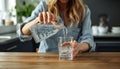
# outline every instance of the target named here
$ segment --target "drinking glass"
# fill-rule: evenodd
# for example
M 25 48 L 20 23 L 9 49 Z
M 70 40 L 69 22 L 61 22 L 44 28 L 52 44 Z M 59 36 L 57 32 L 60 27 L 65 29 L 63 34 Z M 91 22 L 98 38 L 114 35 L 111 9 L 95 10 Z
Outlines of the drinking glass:
M 73 41 L 73 37 L 59 37 L 58 47 L 59 51 L 59 60 L 73 60 L 73 56 L 72 53 L 73 49 L 70 44 L 68 44 L 64 46 L 61 45 L 65 42 L 69 42 Z

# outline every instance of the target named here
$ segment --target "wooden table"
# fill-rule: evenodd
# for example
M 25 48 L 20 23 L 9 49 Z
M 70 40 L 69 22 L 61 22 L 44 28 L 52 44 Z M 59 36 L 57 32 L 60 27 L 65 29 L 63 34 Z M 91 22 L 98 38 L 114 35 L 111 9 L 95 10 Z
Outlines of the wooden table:
M 62 61 L 58 59 L 58 55 L 57 53 L 53 53 L 39 54 L 31 52 L 27 53 L 28 52 L 20 52 L 22 53 L 14 52 L 1 52 L 0 55 L 0 69 L 120 69 L 120 53 L 118 52 L 101 52 L 87 53 L 79 54 L 73 61 L 69 61 L 65 60 L 63 61 L 62 59 Z

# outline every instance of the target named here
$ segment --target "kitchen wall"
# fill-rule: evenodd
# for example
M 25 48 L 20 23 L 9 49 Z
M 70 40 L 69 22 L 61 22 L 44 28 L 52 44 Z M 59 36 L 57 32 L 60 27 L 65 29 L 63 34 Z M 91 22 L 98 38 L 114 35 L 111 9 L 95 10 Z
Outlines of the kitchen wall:
M 109 16 L 110 20 L 110 25 L 113 26 L 120 26 L 120 7 L 119 9 L 120 4 L 120 0 L 84 0 L 85 2 L 89 7 L 91 11 L 92 15 L 92 19 L 93 25 L 98 25 L 99 21 L 98 15 L 99 16 L 101 14 L 107 14 Z

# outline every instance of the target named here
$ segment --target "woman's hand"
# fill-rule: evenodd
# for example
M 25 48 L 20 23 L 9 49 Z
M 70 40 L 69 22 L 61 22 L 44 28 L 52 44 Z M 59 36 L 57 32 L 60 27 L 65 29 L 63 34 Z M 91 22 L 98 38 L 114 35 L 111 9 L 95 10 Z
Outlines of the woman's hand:
M 89 50 L 89 44 L 87 43 L 79 43 L 75 41 L 71 41 L 73 42 L 65 42 L 61 45 L 63 46 L 70 45 L 73 49 L 73 53 L 72 54 L 74 59 L 76 57 L 79 52 L 83 52 Z
M 48 12 L 40 12 L 38 17 L 39 19 L 39 23 L 44 24 L 48 24 L 53 23 L 51 24 L 56 24 L 54 15 L 52 13 Z
M 38 16 L 39 17 L 37 17 L 33 20 L 30 22 L 25 24 L 22 29 L 22 33 L 25 35 L 30 35 L 31 34 L 30 27 L 38 23 L 42 23 L 40 24 L 44 23 L 42 24 L 48 24 L 52 23 L 53 25 L 57 25 L 57 22 L 54 20 L 55 18 L 53 14 L 48 12 L 40 12 Z

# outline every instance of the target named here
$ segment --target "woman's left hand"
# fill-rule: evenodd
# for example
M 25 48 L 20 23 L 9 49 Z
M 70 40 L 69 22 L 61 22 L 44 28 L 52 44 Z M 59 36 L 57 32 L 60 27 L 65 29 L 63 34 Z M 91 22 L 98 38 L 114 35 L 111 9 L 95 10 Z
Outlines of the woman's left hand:
M 79 43 L 75 41 L 71 42 L 71 45 L 73 49 L 73 59 L 76 55 L 77 57 L 78 52 L 79 54 L 80 48 Z
M 64 42 L 62 45 L 62 46 L 71 45 L 73 49 L 73 53 L 72 54 L 74 59 L 76 57 L 79 52 L 87 51 L 89 48 L 89 44 L 87 43 L 78 43 L 78 42 L 74 40 L 75 41 L 69 42 Z

